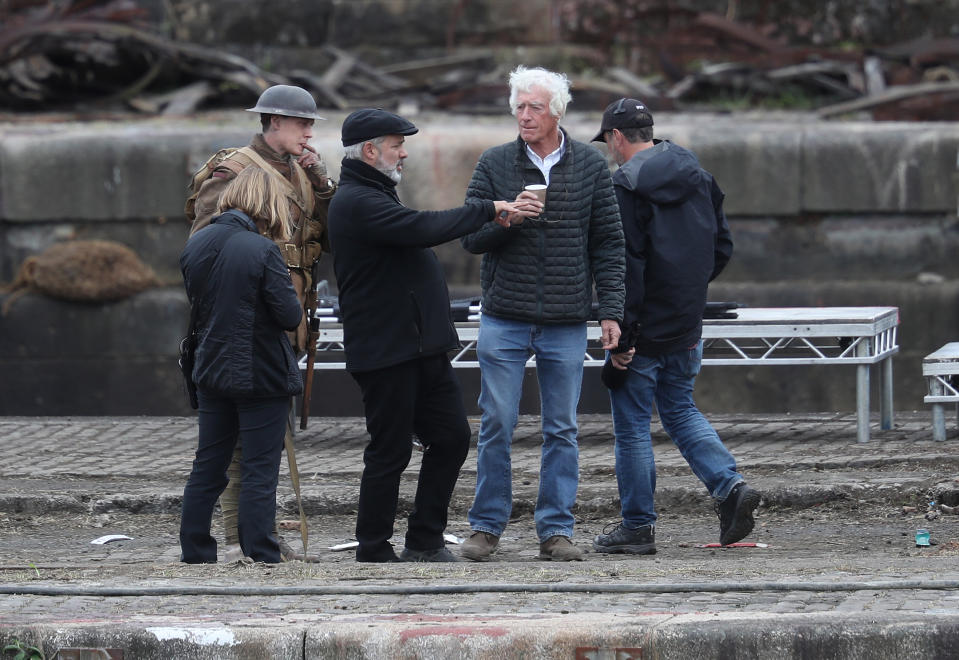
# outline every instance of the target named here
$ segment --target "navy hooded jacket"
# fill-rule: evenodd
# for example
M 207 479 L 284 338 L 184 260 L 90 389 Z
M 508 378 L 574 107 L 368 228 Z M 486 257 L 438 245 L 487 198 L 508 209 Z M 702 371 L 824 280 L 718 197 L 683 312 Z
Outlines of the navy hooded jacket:
M 653 147 L 638 152 L 613 174 L 613 183 L 620 209 L 626 244 L 626 299 L 623 324 L 627 327 L 638 320 L 641 328 L 635 346 L 639 355 L 657 356 L 692 347 L 701 338 L 708 283 L 722 271 L 732 255 L 732 239 L 722 206 L 724 195 L 710 173 L 703 169 L 693 153 L 668 141 L 655 140 Z
M 198 389 L 223 396 L 240 398 L 280 397 L 302 392 L 302 379 L 286 330 L 297 329 L 303 312 L 293 287 L 289 272 L 276 244 L 258 233 L 256 225 L 247 215 L 237 210 L 231 210 L 213 219 L 211 223 L 190 237 L 180 257 L 180 263 L 188 296 L 197 313 L 198 340 L 194 362 L 193 379 Z

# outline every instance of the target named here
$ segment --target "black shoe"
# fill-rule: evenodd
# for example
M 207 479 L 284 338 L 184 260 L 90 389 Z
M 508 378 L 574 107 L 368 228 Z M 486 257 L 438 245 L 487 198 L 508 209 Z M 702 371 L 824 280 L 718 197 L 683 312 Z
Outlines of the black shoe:
M 414 550 L 406 548 L 401 552 L 399 560 L 406 562 L 458 562 L 461 560 L 453 554 L 444 546 L 438 549 L 426 550 Z
M 356 561 L 362 563 L 391 563 L 404 561 L 394 554 L 391 556 L 386 556 L 364 557 L 357 554 Z
M 761 493 L 750 488 L 743 482 L 739 482 L 730 492 L 724 501 L 715 506 L 720 519 L 720 544 L 724 546 L 738 542 L 750 534 L 754 527 L 753 511 L 757 508 L 761 500 Z
M 387 543 L 380 547 L 373 549 L 358 547 L 356 551 L 356 561 L 363 563 L 389 563 L 402 561 L 395 553 L 392 546 Z
M 634 529 L 626 528 L 623 523 L 618 523 L 608 532 L 609 526 L 604 529 L 604 533 L 595 537 L 593 541 L 593 547 L 595 551 L 605 553 L 620 553 L 644 555 L 656 554 L 655 539 L 655 525 L 647 525 Z

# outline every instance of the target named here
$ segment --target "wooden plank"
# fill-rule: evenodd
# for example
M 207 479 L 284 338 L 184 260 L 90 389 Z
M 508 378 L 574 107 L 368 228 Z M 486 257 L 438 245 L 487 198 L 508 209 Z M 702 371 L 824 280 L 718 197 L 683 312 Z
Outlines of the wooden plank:
M 816 114 L 821 118 L 830 117 L 875 108 L 879 106 L 915 97 L 920 97 L 926 95 L 959 92 L 959 82 L 947 82 L 945 83 L 924 83 L 913 85 L 905 85 L 895 86 L 880 94 L 863 98 L 831 105 L 817 110 Z

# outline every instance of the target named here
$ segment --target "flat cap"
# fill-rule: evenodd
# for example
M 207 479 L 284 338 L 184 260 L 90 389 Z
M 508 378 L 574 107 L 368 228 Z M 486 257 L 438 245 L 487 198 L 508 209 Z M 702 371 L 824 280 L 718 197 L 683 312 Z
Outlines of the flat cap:
M 416 126 L 407 119 L 381 109 L 366 108 L 352 112 L 344 121 L 341 131 L 342 145 L 346 147 L 379 137 L 389 135 L 412 135 L 418 132 Z
M 623 98 L 612 103 L 605 109 L 602 120 L 601 129 L 591 141 L 597 141 L 606 142 L 604 133 L 614 129 L 637 128 L 653 126 L 653 118 L 647 106 L 639 100 L 628 98 Z

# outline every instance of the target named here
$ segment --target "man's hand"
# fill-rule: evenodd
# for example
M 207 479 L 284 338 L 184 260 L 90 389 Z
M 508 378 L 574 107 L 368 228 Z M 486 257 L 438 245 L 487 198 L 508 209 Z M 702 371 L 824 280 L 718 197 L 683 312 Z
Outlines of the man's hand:
M 622 353 L 610 353 L 610 360 L 614 368 L 621 370 L 627 369 L 627 365 L 631 362 L 635 353 L 635 348 L 631 348 L 629 351 Z
M 605 350 L 612 350 L 617 347 L 620 338 L 621 332 L 619 324 L 616 320 L 604 319 L 600 321 L 602 333 L 601 337 L 602 347 Z
M 540 215 L 545 207 L 544 203 L 539 200 L 533 192 L 522 190 L 517 196 L 514 203 L 519 208 L 528 212 L 526 217 L 536 217 Z
M 493 220 L 505 228 L 509 228 L 512 225 L 517 225 L 522 223 L 525 217 L 529 217 L 536 214 L 534 212 L 526 210 L 521 210 L 515 202 L 511 203 L 504 201 L 494 201 L 495 215 Z
M 305 169 L 309 179 L 318 192 L 322 192 L 326 191 L 332 187 L 328 176 L 327 167 L 313 147 L 305 145 L 303 154 L 297 159 L 297 163 Z
M 315 149 L 309 145 L 305 145 L 303 154 L 297 159 L 298 164 L 304 168 L 309 168 L 320 163 L 321 160 Z

